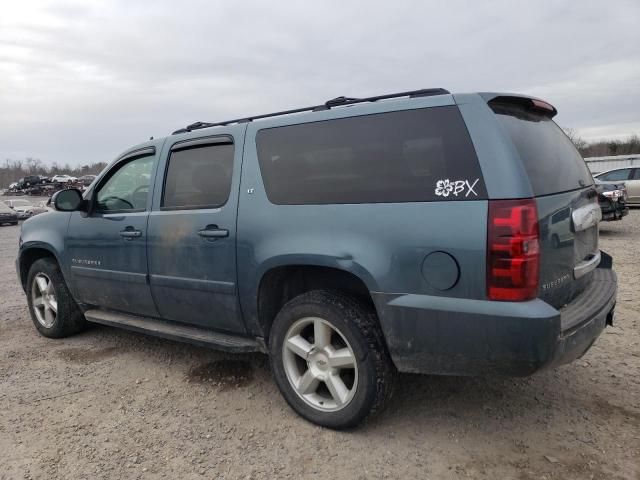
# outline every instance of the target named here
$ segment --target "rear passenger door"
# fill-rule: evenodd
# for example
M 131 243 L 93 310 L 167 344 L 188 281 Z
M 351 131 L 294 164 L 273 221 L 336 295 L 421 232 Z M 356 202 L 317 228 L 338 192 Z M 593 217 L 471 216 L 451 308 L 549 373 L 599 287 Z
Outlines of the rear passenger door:
M 161 317 L 168 320 L 193 324 L 214 329 L 238 333 L 245 332 L 239 309 L 236 285 L 236 250 L 235 246 L 237 201 L 243 138 L 245 126 L 239 125 L 195 138 L 180 136 L 166 143 L 157 177 L 153 210 L 150 215 L 148 229 L 148 254 L 151 291 Z

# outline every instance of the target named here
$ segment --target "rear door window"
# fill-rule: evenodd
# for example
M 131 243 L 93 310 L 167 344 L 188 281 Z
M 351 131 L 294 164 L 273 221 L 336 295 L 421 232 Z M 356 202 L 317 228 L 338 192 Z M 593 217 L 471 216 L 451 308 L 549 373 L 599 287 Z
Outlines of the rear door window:
M 485 199 L 487 195 L 477 158 L 464 122 L 456 106 L 446 106 L 369 115 L 301 124 L 260 130 L 256 138 L 260 168 L 269 200 L 276 204 L 307 204 L 417 202 L 443 200 L 464 200 Z
M 527 109 L 523 106 L 509 103 L 495 103 L 491 102 L 490 106 L 511 139 L 523 163 L 531 184 L 535 196 L 539 196 L 578 189 L 593 184 L 593 179 L 582 157 L 570 140 L 551 118 Z
M 234 145 L 230 143 L 223 143 L 200 146 L 172 151 L 169 160 L 166 176 L 162 206 L 163 209 L 180 209 L 211 208 L 220 207 L 226 203 L 230 195 L 234 153 Z

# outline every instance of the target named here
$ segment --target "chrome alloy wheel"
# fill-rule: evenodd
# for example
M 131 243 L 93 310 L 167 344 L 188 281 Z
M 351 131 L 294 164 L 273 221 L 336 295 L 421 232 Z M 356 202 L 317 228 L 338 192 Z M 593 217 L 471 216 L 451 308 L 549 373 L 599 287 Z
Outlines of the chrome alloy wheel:
M 35 277 L 32 283 L 32 292 L 31 290 L 33 308 L 37 320 L 43 327 L 48 328 L 52 327 L 56 319 L 58 306 L 53 284 L 49 277 L 43 273 L 38 273 Z
M 283 360 L 285 372 L 288 380 L 295 391 L 306 403 L 321 411 L 338 411 L 345 407 L 352 400 L 357 388 L 358 380 L 358 370 L 356 358 L 353 350 L 341 332 L 324 319 L 313 317 L 307 317 L 296 321 L 287 332 L 283 346 Z

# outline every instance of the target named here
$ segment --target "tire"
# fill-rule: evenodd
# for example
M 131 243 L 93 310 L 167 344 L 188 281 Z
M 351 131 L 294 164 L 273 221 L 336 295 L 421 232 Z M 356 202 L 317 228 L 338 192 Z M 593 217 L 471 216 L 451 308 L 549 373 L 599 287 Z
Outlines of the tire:
M 354 427 L 383 408 L 392 395 L 395 381 L 396 370 L 390 358 L 373 308 L 362 301 L 338 291 L 316 290 L 301 295 L 288 302 L 277 315 L 270 332 L 269 345 L 272 372 L 278 386 L 287 403 L 301 416 L 311 422 L 324 427 L 339 429 Z
M 82 330 L 86 325 L 86 320 L 69 292 L 59 267 L 55 260 L 48 258 L 42 258 L 35 261 L 31 267 L 27 279 L 27 297 L 30 314 L 35 327 L 43 336 L 51 338 L 61 338 L 69 336 Z

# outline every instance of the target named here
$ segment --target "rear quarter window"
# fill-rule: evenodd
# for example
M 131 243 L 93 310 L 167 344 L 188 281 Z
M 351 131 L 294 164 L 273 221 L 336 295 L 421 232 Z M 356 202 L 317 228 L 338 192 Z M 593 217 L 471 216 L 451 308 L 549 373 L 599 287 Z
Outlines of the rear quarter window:
M 475 152 L 459 110 L 454 106 L 448 106 L 369 115 L 264 129 L 258 132 L 256 139 L 260 168 L 269 200 L 276 204 L 313 204 L 411 202 L 485 199 L 487 195 Z
M 531 111 L 520 105 L 512 104 L 491 103 L 490 105 L 500 123 L 512 141 L 518 153 L 530 180 L 534 195 L 539 196 L 578 189 L 593 184 L 593 179 L 582 157 L 571 141 L 550 117 Z

